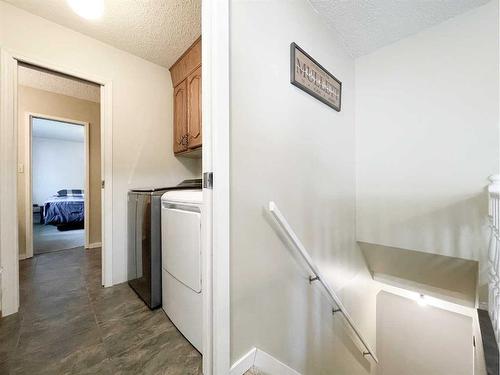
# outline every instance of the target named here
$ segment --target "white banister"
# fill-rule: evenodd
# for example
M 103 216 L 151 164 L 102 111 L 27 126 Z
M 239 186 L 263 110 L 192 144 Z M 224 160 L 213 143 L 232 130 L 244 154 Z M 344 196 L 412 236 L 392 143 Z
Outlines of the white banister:
M 489 279 L 488 287 L 489 297 L 488 307 L 490 316 L 497 341 L 500 343 L 500 261 L 500 175 L 489 176 L 490 184 L 488 188 L 489 196 L 489 210 L 490 232 L 490 236 L 488 253 Z
M 269 204 L 269 210 L 293 243 L 296 248 L 309 267 L 314 276 L 309 278 L 310 282 L 314 281 L 318 281 L 323 287 L 334 303 L 335 307 L 332 311 L 334 314 L 338 312 L 342 314 L 349 326 L 353 331 L 364 348 L 361 351 L 363 355 L 368 355 L 372 357 L 374 361 L 378 363 L 378 359 L 375 353 L 363 336 L 339 298 L 326 282 L 325 279 L 318 268 L 314 263 L 304 246 L 274 202 L 270 201 Z

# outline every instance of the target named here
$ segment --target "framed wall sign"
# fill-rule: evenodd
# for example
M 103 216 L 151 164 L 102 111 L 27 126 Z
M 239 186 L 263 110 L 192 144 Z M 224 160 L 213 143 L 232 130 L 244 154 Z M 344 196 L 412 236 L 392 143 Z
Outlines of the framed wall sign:
M 290 56 L 291 60 L 290 73 L 290 82 L 294 85 L 337 111 L 341 111 L 341 105 L 342 83 L 334 76 L 330 73 L 295 43 L 291 43 L 290 48 Z

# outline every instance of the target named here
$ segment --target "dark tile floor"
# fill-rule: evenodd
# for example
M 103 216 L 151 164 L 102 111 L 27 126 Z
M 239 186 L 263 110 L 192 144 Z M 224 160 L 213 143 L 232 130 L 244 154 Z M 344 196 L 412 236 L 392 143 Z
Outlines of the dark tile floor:
M 52 374 L 135 374 L 196 375 L 201 374 L 201 356 L 175 328 L 161 309 L 150 311 L 126 283 L 103 289 L 100 284 L 101 272 L 101 253 L 99 249 L 87 250 L 78 248 L 43 254 L 20 262 L 20 291 L 21 305 L 19 313 L 0 319 L 0 374 Z

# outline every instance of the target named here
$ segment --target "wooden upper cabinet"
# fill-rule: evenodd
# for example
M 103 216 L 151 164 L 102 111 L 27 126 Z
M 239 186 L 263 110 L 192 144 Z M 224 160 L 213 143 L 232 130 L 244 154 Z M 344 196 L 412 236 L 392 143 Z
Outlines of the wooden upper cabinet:
M 192 149 L 202 146 L 202 137 L 201 94 L 201 66 L 187 77 L 188 103 L 188 136 L 189 138 L 188 147 Z
M 182 81 L 174 90 L 174 146 L 173 144 L 174 153 L 185 152 L 188 148 L 187 111 L 188 105 L 187 81 Z
M 177 61 L 170 69 L 171 77 L 174 90 L 174 154 L 187 153 L 196 149 L 200 149 L 202 143 L 201 84 L 201 36 Z

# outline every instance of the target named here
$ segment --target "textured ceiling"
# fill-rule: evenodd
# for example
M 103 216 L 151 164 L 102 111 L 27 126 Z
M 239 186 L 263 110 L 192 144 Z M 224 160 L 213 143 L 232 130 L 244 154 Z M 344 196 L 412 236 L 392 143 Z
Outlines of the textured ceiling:
M 39 118 L 35 118 L 33 121 L 32 136 L 38 138 L 43 138 L 56 139 L 75 142 L 84 142 L 84 126 L 63 122 L 55 121 Z
M 98 103 L 100 102 L 100 88 L 98 85 L 88 82 L 50 72 L 40 69 L 23 65 L 20 65 L 18 72 L 18 81 L 20 85 L 30 87 L 55 93 L 69 96 Z
M 352 56 L 356 57 L 367 54 L 379 48 L 416 33 L 424 29 L 435 25 L 473 8 L 486 4 L 489 0 L 309 0 L 318 13 L 325 18 L 328 25 L 339 34 L 341 39 Z
M 170 67 L 185 50 L 194 42 L 201 32 L 201 0 L 105 0 L 104 16 L 97 20 L 85 20 L 74 13 L 64 0 L 5 0 L 13 5 L 131 53 L 166 67 Z M 329 26 L 338 33 L 349 52 L 355 57 L 363 55 L 434 25 L 486 3 L 491 0 L 309 0 L 318 13 L 325 18 Z
M 86 20 L 74 13 L 65 0 L 4 0 L 7 2 L 47 19 L 150 61 L 169 68 L 177 59 L 201 34 L 201 0 L 104 0 L 104 14 L 102 18 L 95 20 Z

